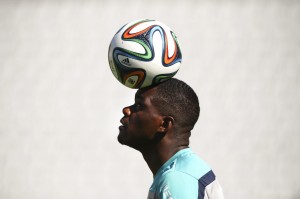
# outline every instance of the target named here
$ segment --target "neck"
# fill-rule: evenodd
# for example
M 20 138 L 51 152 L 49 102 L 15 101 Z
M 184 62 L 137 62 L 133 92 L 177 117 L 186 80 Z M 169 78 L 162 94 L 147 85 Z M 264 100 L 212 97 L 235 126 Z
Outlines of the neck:
M 173 131 L 170 131 L 161 137 L 159 135 L 159 137 L 156 141 L 140 150 L 148 166 L 152 172 L 153 176 L 155 176 L 157 172 L 163 165 L 166 162 L 174 155 L 179 151 L 185 148 L 189 148 L 189 138 L 191 134 L 190 130 L 183 129 L 179 129 L 182 130 L 177 132 L 186 132 L 184 133 L 177 133 Z
M 168 145 L 162 145 L 164 146 L 159 146 L 152 148 L 150 149 L 152 150 L 146 150 L 142 152 L 142 154 L 145 160 L 153 175 L 154 176 L 155 176 L 157 172 L 161 167 L 166 162 L 174 155 L 180 150 L 185 149 L 183 148 L 188 148 L 188 145 L 182 146 L 177 146 L 173 147 Z

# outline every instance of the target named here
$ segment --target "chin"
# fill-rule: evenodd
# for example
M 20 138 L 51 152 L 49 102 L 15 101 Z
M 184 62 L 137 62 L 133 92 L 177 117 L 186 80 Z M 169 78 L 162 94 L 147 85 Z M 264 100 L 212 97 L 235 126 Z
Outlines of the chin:
M 132 143 L 124 137 L 123 136 L 119 134 L 118 138 L 118 142 L 123 145 L 125 145 L 136 150 L 140 151 L 141 147 L 139 144 L 136 144 Z
M 123 145 L 125 144 L 124 139 L 120 133 L 117 138 L 119 143 Z
M 123 145 L 128 145 L 126 146 L 132 147 L 129 140 L 128 139 L 124 134 L 120 133 L 119 134 L 117 138 L 119 143 Z

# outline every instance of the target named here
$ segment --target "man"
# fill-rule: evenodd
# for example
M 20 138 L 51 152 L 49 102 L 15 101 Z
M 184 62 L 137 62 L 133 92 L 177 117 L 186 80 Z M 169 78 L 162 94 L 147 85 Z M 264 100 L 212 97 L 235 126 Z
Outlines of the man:
M 200 109 L 197 95 L 185 82 L 172 78 L 155 86 L 140 89 L 136 92 L 134 105 L 123 108 L 124 117 L 120 121 L 122 125 L 119 128 L 120 132 L 118 136 L 118 141 L 122 144 L 129 146 L 141 152 L 145 160 L 154 176 L 154 181 L 149 191 L 148 199 L 196 199 L 200 198 L 219 199 L 223 198 L 222 191 L 213 173 L 208 165 L 192 152 L 189 146 L 189 138 L 192 130 L 199 117 Z

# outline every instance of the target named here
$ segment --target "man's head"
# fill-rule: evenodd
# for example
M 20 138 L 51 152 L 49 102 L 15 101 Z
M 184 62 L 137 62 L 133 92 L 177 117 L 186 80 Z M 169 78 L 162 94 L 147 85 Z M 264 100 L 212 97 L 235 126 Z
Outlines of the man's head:
M 122 126 L 120 126 L 120 132 L 118 138 L 119 142 L 141 151 L 145 147 L 155 144 L 168 132 L 177 133 L 186 133 L 191 131 L 199 117 L 200 109 L 197 95 L 195 93 L 192 88 L 182 81 L 173 78 L 155 86 L 139 89 L 136 93 L 135 98 L 135 102 L 132 106 L 124 107 L 123 112 L 124 116 L 121 120 Z
M 200 112 L 200 108 L 198 98 L 196 94 L 192 88 L 184 82 L 175 78 L 171 78 L 171 79 L 156 86 L 156 93 L 153 97 L 153 103 L 157 108 L 162 115 L 169 116 L 173 117 L 176 125 L 188 130 L 192 130 L 199 117 Z

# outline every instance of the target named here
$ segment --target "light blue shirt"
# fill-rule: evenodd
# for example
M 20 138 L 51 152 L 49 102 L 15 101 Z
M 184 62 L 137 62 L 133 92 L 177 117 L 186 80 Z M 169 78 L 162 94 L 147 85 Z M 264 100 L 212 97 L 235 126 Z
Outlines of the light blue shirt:
M 154 181 L 149 190 L 148 199 L 202 199 L 206 198 L 221 199 L 224 197 L 223 196 L 221 188 L 217 182 L 214 174 L 209 166 L 194 153 L 192 151 L 190 148 L 187 148 L 179 151 L 166 162 L 163 165 L 158 171 L 154 177 Z

